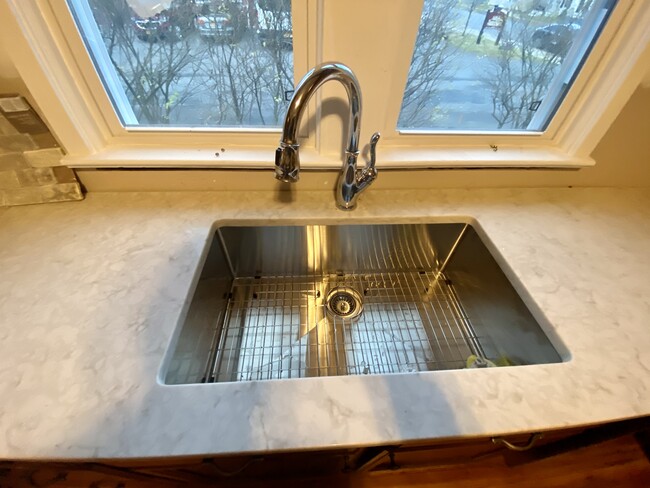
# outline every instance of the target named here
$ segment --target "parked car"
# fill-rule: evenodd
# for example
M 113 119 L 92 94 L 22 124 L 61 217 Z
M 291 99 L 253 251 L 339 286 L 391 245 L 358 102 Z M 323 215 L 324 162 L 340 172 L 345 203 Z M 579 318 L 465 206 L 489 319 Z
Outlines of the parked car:
M 257 20 L 257 27 L 256 31 L 259 39 L 263 46 L 274 49 L 284 49 L 291 50 L 293 47 L 293 36 L 291 18 L 290 2 L 287 0 L 258 0 L 256 20 Z
M 572 44 L 575 37 L 580 29 L 580 25 L 572 23 L 568 24 L 552 24 L 536 29 L 532 37 L 532 43 L 535 48 L 557 55 L 563 55 L 567 53 Z
M 146 19 L 137 18 L 133 19 L 133 26 L 137 38 L 146 42 L 156 42 L 160 40 L 169 41 L 177 41 L 183 37 L 183 29 L 171 21 L 170 16 L 160 13 Z
M 236 41 L 242 38 L 248 27 L 248 21 L 247 10 L 241 0 L 214 0 L 210 3 L 199 0 L 194 0 L 196 8 L 200 8 L 200 12 L 195 17 L 194 24 L 199 33 L 203 38 L 224 41 Z
M 147 19 L 134 19 L 132 24 L 135 32 L 136 37 L 141 40 L 147 42 L 155 42 L 159 40 L 160 31 L 160 21 L 153 20 Z
M 235 30 L 232 24 L 230 15 L 225 13 L 214 13 L 216 14 L 200 15 L 195 18 L 195 26 L 202 37 L 214 40 L 220 40 L 224 41 L 233 39 Z

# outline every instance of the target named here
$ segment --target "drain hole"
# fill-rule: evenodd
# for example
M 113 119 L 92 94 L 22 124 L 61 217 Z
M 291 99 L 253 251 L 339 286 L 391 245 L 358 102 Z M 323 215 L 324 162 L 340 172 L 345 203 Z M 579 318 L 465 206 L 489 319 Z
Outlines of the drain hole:
M 333 312 L 334 312 L 341 316 L 348 316 L 354 313 L 356 308 L 356 304 L 352 297 L 343 293 L 339 293 L 333 297 L 330 302 L 330 306 Z
M 333 314 L 342 318 L 350 319 L 359 316 L 363 309 L 362 300 L 360 294 L 354 290 L 349 288 L 338 287 L 331 290 L 328 295 L 326 302 L 328 311 Z

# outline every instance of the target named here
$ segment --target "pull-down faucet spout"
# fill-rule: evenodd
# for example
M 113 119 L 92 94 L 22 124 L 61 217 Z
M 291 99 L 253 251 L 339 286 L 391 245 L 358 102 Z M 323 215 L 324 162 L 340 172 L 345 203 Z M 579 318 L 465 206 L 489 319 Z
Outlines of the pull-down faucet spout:
M 275 156 L 275 168 L 276 178 L 285 182 L 297 182 L 299 178 L 300 165 L 297 133 L 300 121 L 309 101 L 319 87 L 329 80 L 336 80 L 342 83 L 348 95 L 350 111 L 349 122 L 349 135 L 342 168 L 338 178 L 336 190 L 336 203 L 340 209 L 351 210 L 356 207 L 358 195 L 370 185 L 378 176 L 375 168 L 376 154 L 376 145 L 380 137 L 379 132 L 372 135 L 370 143 L 370 162 L 362 169 L 357 169 L 361 108 L 361 94 L 359 84 L 353 72 L 345 65 L 338 63 L 325 63 L 309 71 L 298 85 L 286 113 L 281 141 Z

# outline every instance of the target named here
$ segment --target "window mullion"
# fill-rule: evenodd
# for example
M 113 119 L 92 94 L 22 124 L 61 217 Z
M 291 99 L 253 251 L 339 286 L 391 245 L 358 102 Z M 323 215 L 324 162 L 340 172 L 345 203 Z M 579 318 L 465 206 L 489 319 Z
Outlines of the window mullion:
M 417 31 L 423 0 L 360 0 L 353 2 L 345 0 L 329 0 L 323 3 L 323 21 L 322 60 L 342 62 L 351 68 L 359 80 L 362 92 L 361 149 L 367 144 L 372 133 L 379 131 L 386 140 L 393 139 L 397 136 L 396 125 Z M 322 155 L 337 156 L 343 149 L 348 117 L 348 102 L 344 89 L 335 83 L 327 83 L 321 90 L 320 151 Z

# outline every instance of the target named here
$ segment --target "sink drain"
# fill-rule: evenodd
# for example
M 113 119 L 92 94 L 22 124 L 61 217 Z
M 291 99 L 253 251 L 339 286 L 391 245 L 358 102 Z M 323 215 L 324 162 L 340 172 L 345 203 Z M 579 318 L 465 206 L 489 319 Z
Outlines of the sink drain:
M 327 310 L 331 313 L 339 317 L 347 319 L 352 319 L 357 317 L 361 314 L 363 307 L 361 296 L 356 290 L 345 287 L 338 287 L 331 290 L 328 294 L 326 301 Z

